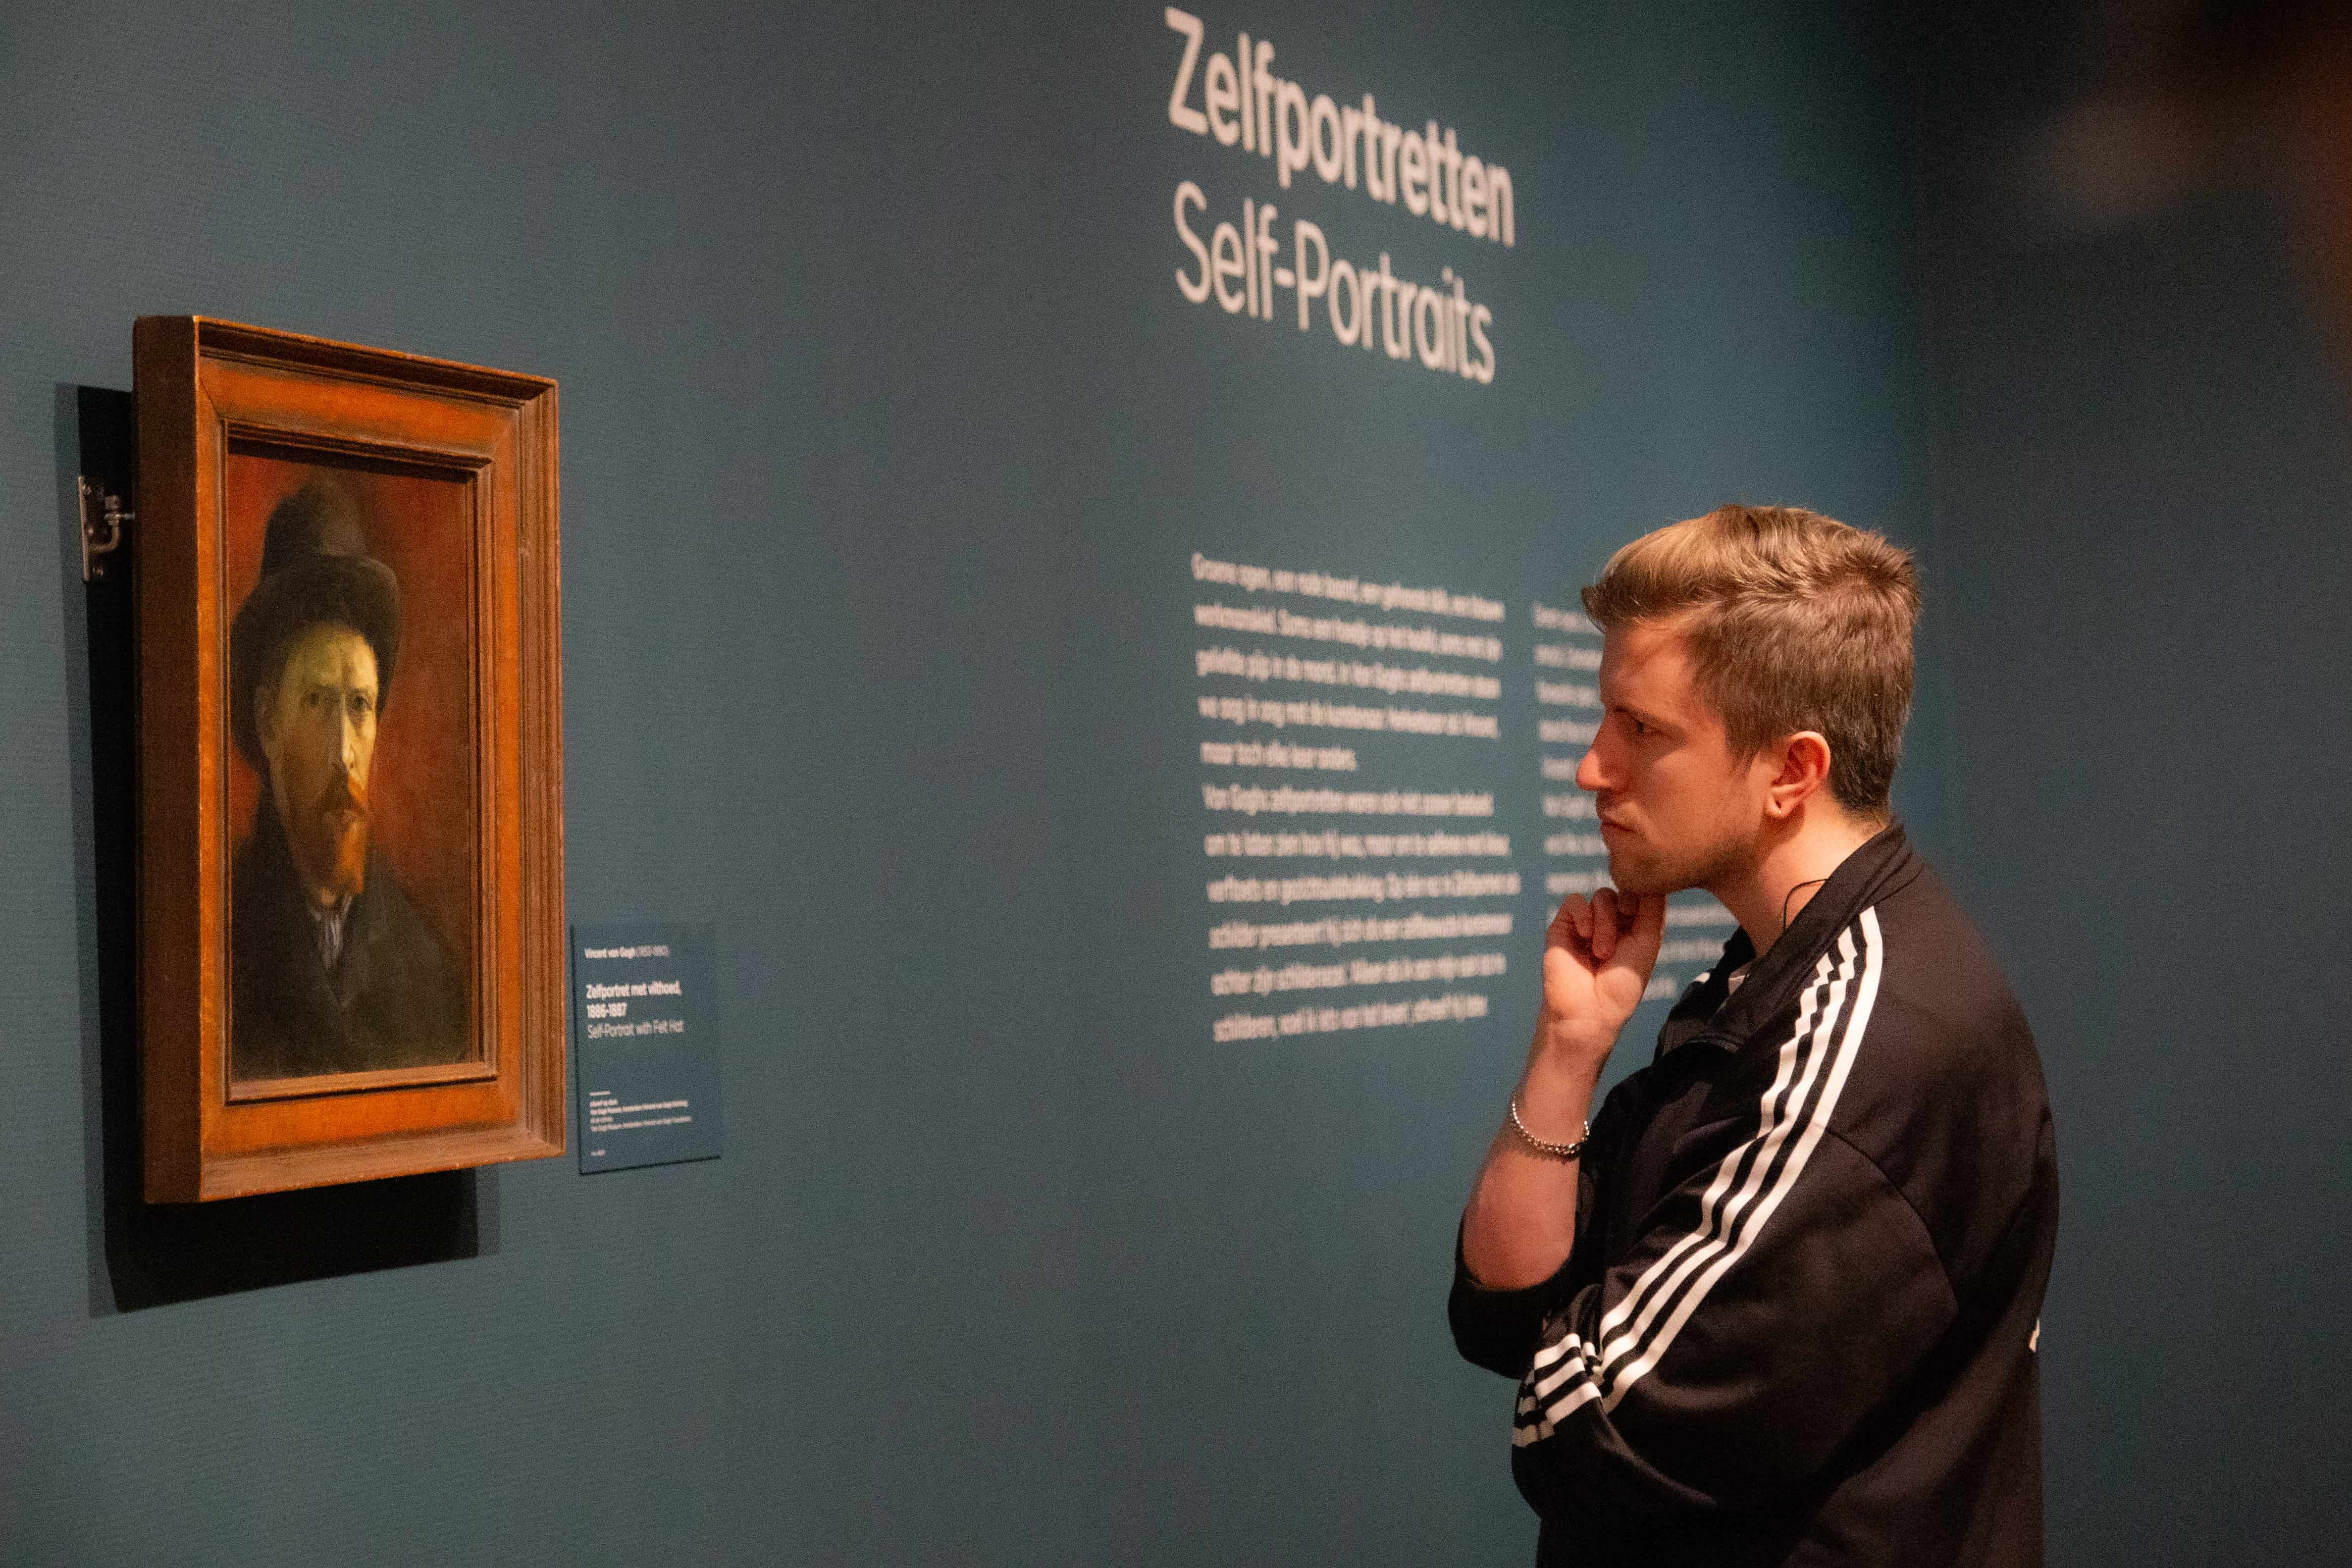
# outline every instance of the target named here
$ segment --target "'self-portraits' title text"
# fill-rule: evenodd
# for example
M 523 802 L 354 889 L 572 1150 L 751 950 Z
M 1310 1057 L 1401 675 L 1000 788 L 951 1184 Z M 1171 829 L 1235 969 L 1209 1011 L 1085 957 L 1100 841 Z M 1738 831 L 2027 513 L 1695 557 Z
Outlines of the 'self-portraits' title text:
M 1419 130 L 1384 120 L 1371 92 L 1347 105 L 1276 74 L 1275 45 L 1240 32 L 1233 55 L 1204 47 L 1205 24 L 1193 14 L 1169 5 L 1163 17 L 1179 40 L 1166 117 L 1172 127 L 1268 162 L 1277 188 L 1286 191 L 1309 170 L 1326 185 L 1339 185 L 1475 240 L 1512 248 L 1516 244 L 1515 191 L 1508 169 L 1461 150 L 1454 128 L 1430 120 Z M 1277 317 L 1277 290 L 1287 294 L 1299 331 L 1310 330 L 1317 302 L 1336 341 L 1470 381 L 1491 384 L 1496 367 L 1490 309 L 1470 296 L 1466 279 L 1446 266 L 1435 285 L 1399 276 L 1385 250 L 1373 261 L 1349 261 L 1316 222 L 1294 217 L 1286 239 L 1276 229 L 1281 209 L 1262 196 L 1241 198 L 1237 216 L 1212 220 L 1212 202 L 1201 185 L 1188 178 L 1176 185 L 1171 208 L 1176 237 L 1190 258 L 1174 272 L 1178 289 L 1193 304 L 1214 300 L 1228 314 L 1271 321 Z

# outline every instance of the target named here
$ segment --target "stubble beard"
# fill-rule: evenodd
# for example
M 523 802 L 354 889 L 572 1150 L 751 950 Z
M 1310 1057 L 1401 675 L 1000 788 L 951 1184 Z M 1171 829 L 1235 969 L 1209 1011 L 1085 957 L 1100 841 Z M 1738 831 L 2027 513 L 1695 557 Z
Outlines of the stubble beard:
M 1696 889 L 1707 889 L 1731 881 L 1737 876 L 1745 858 L 1743 846 L 1727 840 L 1717 842 L 1681 857 L 1671 857 L 1640 847 L 1610 849 L 1609 861 L 1612 882 L 1621 892 L 1640 897 L 1663 896 Z

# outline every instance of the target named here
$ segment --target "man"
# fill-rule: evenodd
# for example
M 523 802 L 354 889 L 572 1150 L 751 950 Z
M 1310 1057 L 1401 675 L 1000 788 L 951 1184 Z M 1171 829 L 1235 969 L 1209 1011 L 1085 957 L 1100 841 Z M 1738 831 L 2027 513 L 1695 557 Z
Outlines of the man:
M 401 599 L 391 569 L 371 556 L 354 504 L 342 489 L 316 480 L 279 503 L 267 522 L 260 580 L 239 610 L 231 635 L 231 727 L 236 744 L 264 779 L 252 828 L 236 856 L 232 893 L 232 1078 L 278 1079 L 467 1060 L 471 1051 L 465 988 L 441 942 L 394 879 L 371 838 L 369 801 L 375 738 L 399 648 Z
M 1461 1224 L 1450 1316 L 1463 1354 L 1518 1382 L 1512 1468 L 1541 1520 L 1538 1563 L 2017 1565 L 2041 1562 L 2037 1322 L 2056 1228 L 2054 1147 L 2039 1062 L 2026 1023 L 1978 936 L 1890 816 L 1889 791 L 1910 698 L 1917 586 L 1909 557 L 1880 538 L 1804 510 L 1731 506 L 1653 533 L 1620 550 L 1582 599 L 1604 636 L 1601 723 L 1577 778 L 1593 795 L 1615 888 L 1565 901 L 1547 934 L 1541 1012 L 1526 1067 Z M 1717 965 L 1674 1006 L 1651 1064 L 1619 1085 L 1586 1128 L 1591 1096 L 1659 952 L 1666 894 L 1696 887 L 1715 894 L 1740 923 Z

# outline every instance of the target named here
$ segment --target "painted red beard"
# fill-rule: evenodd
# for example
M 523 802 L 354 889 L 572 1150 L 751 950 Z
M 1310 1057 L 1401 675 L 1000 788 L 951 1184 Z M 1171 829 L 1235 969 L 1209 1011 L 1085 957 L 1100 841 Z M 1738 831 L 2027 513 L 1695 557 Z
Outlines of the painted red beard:
M 320 799 L 299 810 L 288 826 L 290 847 L 307 886 L 333 903 L 357 895 L 364 886 L 370 821 L 363 788 L 355 790 L 346 778 L 329 785 Z

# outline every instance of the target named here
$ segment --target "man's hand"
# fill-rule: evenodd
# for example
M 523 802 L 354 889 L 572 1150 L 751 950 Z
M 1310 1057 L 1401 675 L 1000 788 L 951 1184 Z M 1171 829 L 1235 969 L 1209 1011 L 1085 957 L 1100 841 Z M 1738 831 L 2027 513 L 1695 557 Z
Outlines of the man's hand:
M 1543 965 L 1543 1001 L 1533 1054 L 1560 1049 L 1605 1060 L 1620 1030 L 1640 1003 L 1661 947 L 1664 911 L 1664 896 L 1637 897 L 1602 887 L 1588 900 L 1579 894 L 1565 898 L 1548 931 Z
M 1663 895 L 1636 898 L 1602 888 L 1590 900 L 1572 895 L 1564 901 L 1547 932 L 1542 1003 L 1526 1070 L 1515 1092 L 1522 1121 L 1532 1136 L 1551 1143 L 1577 1142 L 1601 1074 L 1623 1024 L 1638 1005 L 1660 951 L 1665 910 Z M 1465 1213 L 1461 1246 L 1472 1278 L 1491 1288 L 1517 1289 L 1539 1283 L 1562 1266 L 1574 1242 L 1577 1164 L 1535 1154 L 1506 1122 L 1494 1140 Z

